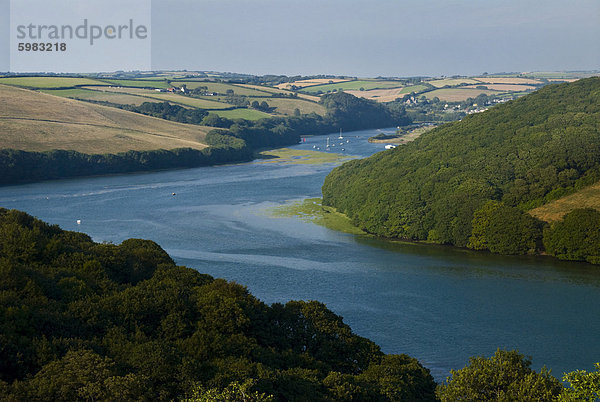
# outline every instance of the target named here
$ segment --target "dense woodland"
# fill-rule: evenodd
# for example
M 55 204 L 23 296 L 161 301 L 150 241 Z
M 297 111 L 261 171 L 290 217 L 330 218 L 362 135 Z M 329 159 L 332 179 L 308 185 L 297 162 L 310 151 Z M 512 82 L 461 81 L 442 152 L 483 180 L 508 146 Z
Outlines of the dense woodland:
M 386 237 L 427 241 L 507 254 L 537 253 L 544 250 L 560 258 L 599 262 L 600 238 L 597 218 L 592 212 L 572 211 L 573 217 L 548 227 L 525 212 L 600 180 L 600 78 L 589 78 L 566 84 L 550 85 L 522 98 L 492 108 L 486 112 L 469 116 L 459 122 L 450 123 L 428 132 L 413 142 L 362 160 L 354 160 L 335 169 L 327 178 L 323 186 L 324 204 L 335 207 L 349 216 L 356 225 L 370 233 Z M 580 243 L 566 240 L 576 235 L 587 240 Z M 590 219 L 582 218 L 582 214 L 593 215 Z
M 144 103 L 139 106 L 126 108 L 131 111 L 178 122 L 216 127 L 207 135 L 206 142 L 210 147 L 202 150 L 186 149 L 142 151 L 132 151 L 116 154 L 90 155 L 74 151 L 56 150 L 45 152 L 30 152 L 7 149 L 0 150 L 0 185 L 79 176 L 133 172 L 163 169 L 195 167 L 251 160 L 254 150 L 298 144 L 301 135 L 319 135 L 334 132 L 342 127 L 346 130 L 352 130 L 409 124 L 410 120 L 401 106 L 388 107 L 341 92 L 324 96 L 322 102 L 328 111 L 325 117 L 314 113 L 301 116 L 275 117 L 253 121 L 241 119 L 230 120 L 202 110 L 188 109 L 167 103 Z
M 434 400 L 436 385 L 428 370 L 407 355 L 384 355 L 376 344 L 354 334 L 342 319 L 317 302 L 292 302 L 268 306 L 251 295 L 243 286 L 201 274 L 192 269 L 175 265 L 169 256 L 154 242 L 136 239 L 128 240 L 119 245 L 94 243 L 86 234 L 64 231 L 18 211 L 1 209 L 0 214 L 0 395 L 17 400 L 170 400 L 183 397 L 199 390 L 224 389 L 234 381 L 281 400 L 342 400 L 351 396 L 364 400 Z
M 406 355 L 386 355 L 372 341 L 354 334 L 341 318 L 316 301 L 266 305 L 249 293 L 245 287 L 206 275 L 176 264 L 155 242 L 131 238 L 118 245 L 93 242 L 86 234 L 61 230 L 19 211 L 0 209 L 0 400 L 17 401 L 131 400 L 244 401 L 381 401 L 526 400 L 553 401 L 558 395 L 563 401 L 590 400 L 600 395 L 600 364 L 594 372 L 578 371 L 566 374 L 565 378 L 573 387 L 566 388 L 545 370 L 538 373 L 531 369 L 531 360 L 516 351 L 498 351 L 490 358 L 474 357 L 466 367 L 452 372 L 446 382 L 437 386 L 428 370 L 415 359 Z

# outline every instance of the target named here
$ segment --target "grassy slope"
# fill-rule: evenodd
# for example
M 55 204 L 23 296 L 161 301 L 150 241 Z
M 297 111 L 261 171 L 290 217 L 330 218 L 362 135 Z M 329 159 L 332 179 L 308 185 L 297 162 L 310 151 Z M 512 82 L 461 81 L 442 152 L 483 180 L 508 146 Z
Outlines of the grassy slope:
M 80 88 L 76 88 L 72 89 L 43 89 L 41 92 L 51 95 L 73 99 L 97 101 L 102 102 L 109 102 L 124 105 L 140 105 L 145 102 L 153 102 L 157 103 L 163 101 L 146 97 L 113 92 L 105 91 L 100 89 L 96 90 Z
M 398 88 L 403 86 L 401 82 L 389 81 L 356 80 L 354 81 L 342 82 L 338 83 L 312 86 L 301 89 L 303 92 L 314 93 L 318 93 L 318 91 L 326 92 L 330 90 L 359 90 L 362 86 L 365 90 L 376 89 Z
M 30 151 L 43 151 L 55 149 L 73 150 L 86 153 L 113 153 L 131 150 L 171 149 L 185 147 L 201 149 L 207 146 L 202 142 L 210 128 L 177 123 L 106 107 L 17 88 L 0 85 L 0 97 L 2 104 L 0 111 L 0 148 L 9 148 Z
M 0 78 L 0 84 L 5 84 L 33 88 L 61 88 L 86 85 L 110 85 L 104 82 L 86 78 L 56 77 L 6 77 L 4 78 Z
M 569 212 L 575 209 L 582 208 L 591 208 L 600 210 L 600 183 L 597 183 L 591 186 L 586 187 L 573 194 L 561 198 L 548 203 L 532 210 L 529 213 L 539 219 L 548 222 L 560 220 Z

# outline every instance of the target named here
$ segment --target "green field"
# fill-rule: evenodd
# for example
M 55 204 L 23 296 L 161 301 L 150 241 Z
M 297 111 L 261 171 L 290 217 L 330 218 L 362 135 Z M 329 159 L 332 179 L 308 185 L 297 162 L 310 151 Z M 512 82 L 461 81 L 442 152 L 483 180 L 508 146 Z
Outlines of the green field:
M 259 119 L 272 117 L 272 115 L 254 109 L 238 108 L 240 109 L 226 110 L 215 110 L 211 112 L 214 113 L 222 117 L 232 119 L 261 120 Z
M 165 89 L 171 87 L 165 80 L 153 80 L 149 79 L 139 80 L 114 80 L 102 80 L 111 85 L 118 86 L 140 88 L 161 88 Z
M 0 78 L 0 84 L 12 85 L 30 88 L 62 88 L 87 85 L 109 85 L 103 82 L 91 79 L 85 78 L 59 77 L 6 77 L 4 78 Z
M 72 89 L 47 89 L 40 91 L 51 95 L 74 99 L 95 101 L 102 102 L 108 102 L 123 105 L 140 105 L 145 102 L 162 102 L 159 100 L 146 97 L 99 90 L 94 90 L 79 88 L 74 88 Z
M 126 87 L 116 88 L 106 88 L 106 91 L 117 93 L 141 96 L 153 100 L 166 101 L 196 108 L 211 110 L 225 109 L 234 108 L 234 106 L 229 104 L 218 102 L 214 100 L 195 98 L 174 93 L 158 92 L 153 90 L 138 88 L 124 88 Z
M 331 84 L 327 84 L 308 87 L 303 88 L 301 92 L 314 93 L 319 93 L 319 91 L 325 92 L 334 90 L 358 90 L 362 88 L 366 90 L 377 89 L 385 89 L 403 87 L 402 83 L 398 81 L 385 81 L 363 80 L 353 80 L 355 81 L 350 81 Z
M 194 98 L 177 94 L 167 93 L 153 92 L 155 93 L 149 93 L 145 95 L 147 97 L 171 102 L 203 109 L 211 110 L 226 109 L 232 108 L 235 106 L 228 104 L 204 99 Z
M 235 95 L 242 95 L 252 97 L 263 97 L 269 95 L 264 91 L 260 91 L 236 85 L 224 83 L 218 83 L 207 81 L 177 81 L 172 83 L 176 87 L 180 87 L 184 84 L 190 89 L 194 89 L 200 87 L 208 87 L 207 91 L 217 93 L 222 95 L 226 94 L 227 90 L 233 90 Z
M 263 98 L 255 98 L 251 99 L 260 102 L 265 101 L 270 107 L 274 107 L 276 113 L 288 115 L 294 115 L 295 109 L 299 109 L 302 114 L 316 113 L 320 115 L 325 115 L 327 111 L 325 107 L 314 102 L 297 98 L 280 98 L 267 97 Z

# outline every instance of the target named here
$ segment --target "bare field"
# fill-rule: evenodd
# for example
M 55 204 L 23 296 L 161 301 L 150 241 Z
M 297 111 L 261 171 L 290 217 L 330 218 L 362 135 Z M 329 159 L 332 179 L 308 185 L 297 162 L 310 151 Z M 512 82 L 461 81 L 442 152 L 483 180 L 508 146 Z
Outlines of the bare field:
M 499 91 L 518 92 L 524 91 L 535 90 L 536 88 L 535 86 L 520 84 L 483 84 L 481 83 L 477 85 L 468 85 L 461 88 L 475 88 L 478 86 L 485 86 L 487 89 Z
M 575 209 L 582 208 L 592 208 L 600 210 L 600 183 L 597 183 L 584 188 L 573 194 L 566 196 L 534 209 L 528 212 L 533 216 L 543 221 L 549 222 L 554 221 L 561 220 L 565 214 Z
M 9 148 L 30 151 L 45 151 L 55 149 L 73 150 L 86 153 L 112 153 L 135 150 L 171 149 L 185 147 L 200 149 L 207 147 L 203 142 L 207 132 L 212 128 L 177 123 L 124 111 L 119 109 L 101 106 L 27 90 L 0 85 L 0 97 L 3 101 L 3 105 L 0 109 L 0 130 L 3 134 L 0 140 L 0 148 Z
M 474 98 L 481 94 L 485 94 L 488 95 L 502 93 L 498 91 L 489 90 L 462 88 L 441 88 L 424 94 L 428 99 L 432 99 L 437 96 L 440 100 L 452 102 L 459 102 L 467 100 L 469 98 Z
M 355 90 L 350 90 L 344 91 L 347 93 L 357 97 L 374 100 L 380 102 L 389 102 L 393 101 L 397 98 L 405 95 L 404 88 L 394 88 L 392 89 L 378 89 L 365 91 Z
M 480 82 L 484 83 L 495 84 L 526 84 L 524 85 L 531 84 L 541 84 L 541 81 L 533 79 L 528 78 L 508 77 L 474 77 L 473 79 Z

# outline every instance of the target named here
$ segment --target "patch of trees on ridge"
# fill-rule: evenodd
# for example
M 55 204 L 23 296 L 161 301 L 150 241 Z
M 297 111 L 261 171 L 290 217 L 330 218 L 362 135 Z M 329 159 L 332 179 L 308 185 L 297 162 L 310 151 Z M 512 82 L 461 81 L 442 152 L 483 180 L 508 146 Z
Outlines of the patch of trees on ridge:
M 323 186 L 324 205 L 333 206 L 350 217 L 355 225 L 368 232 L 385 237 L 427 241 L 508 254 L 536 253 L 544 250 L 560 258 L 599 262 L 600 236 L 595 212 L 573 211 L 563 222 L 548 226 L 528 215 L 526 211 L 568 194 L 600 180 L 600 78 L 595 77 L 566 84 L 550 85 L 520 99 L 492 108 L 486 112 L 469 116 L 459 122 L 450 123 L 428 132 L 413 142 L 362 160 L 351 161 L 337 168 L 327 177 Z M 578 245 L 566 240 L 576 233 L 586 241 Z

